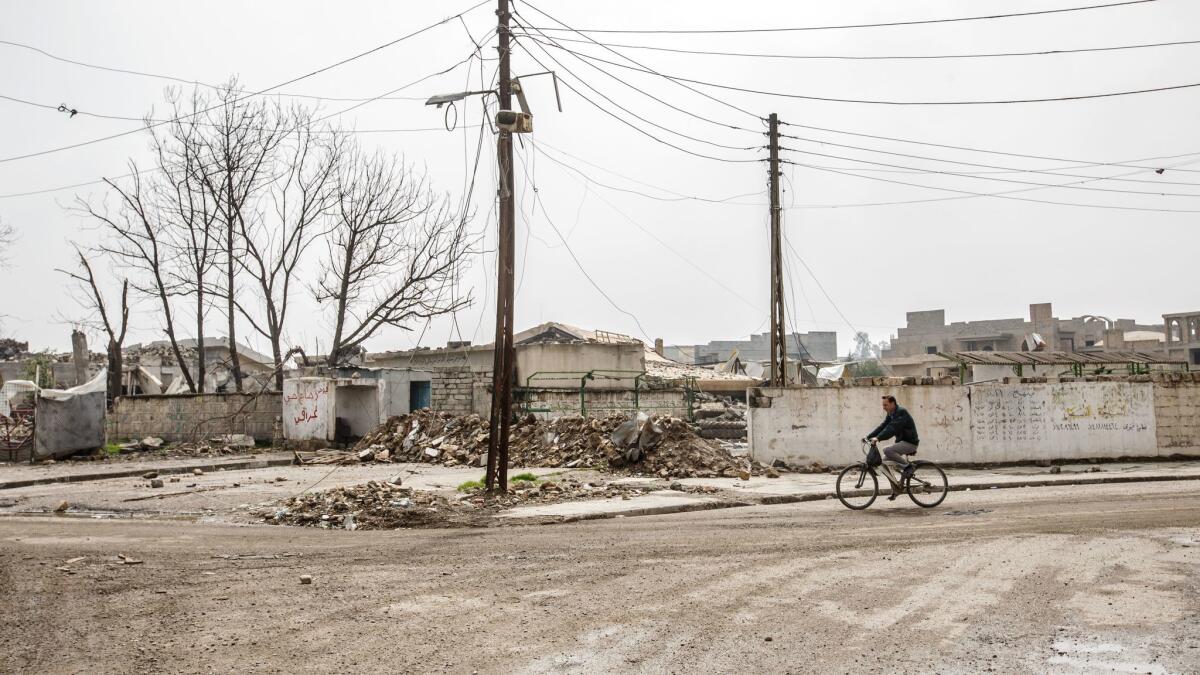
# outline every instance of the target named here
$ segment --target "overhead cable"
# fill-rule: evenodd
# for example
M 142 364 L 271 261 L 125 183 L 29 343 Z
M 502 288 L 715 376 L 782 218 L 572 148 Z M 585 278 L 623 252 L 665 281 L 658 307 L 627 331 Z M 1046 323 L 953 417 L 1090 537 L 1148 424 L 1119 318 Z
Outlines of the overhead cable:
M 29 44 L 8 40 L 0 40 L 0 44 L 7 45 L 32 51 L 57 61 L 86 68 L 117 73 L 171 81 L 216 90 L 224 90 L 229 88 L 224 85 L 216 85 L 192 79 L 176 76 L 112 67 L 66 58 Z M 355 102 L 365 100 L 360 98 L 337 97 L 273 91 L 271 95 L 322 101 L 343 102 Z M 425 97 L 388 97 L 388 100 L 425 100 Z M 250 90 L 233 90 L 237 93 L 243 93 Z
M 936 24 L 1001 19 L 1065 13 L 1150 3 L 1157 0 L 1127 0 L 1119 2 L 1045 10 L 1040 10 L 1012 13 L 960 17 L 874 23 L 792 27 L 727 28 L 713 29 L 578 29 L 578 32 L 588 33 L 623 34 L 714 34 L 790 32 L 873 28 Z M 561 28 L 547 27 L 539 30 L 566 30 Z
M 625 86 L 671 109 L 709 124 L 723 128 L 749 132 L 757 134 L 761 132 L 756 129 L 750 129 L 734 124 L 718 121 L 678 106 L 638 87 L 585 59 L 581 59 L 578 55 L 570 50 L 564 50 L 575 56 L 580 62 Z M 554 43 L 555 39 L 547 37 L 548 42 Z M 548 54 L 549 59 L 553 57 Z
M 1145 212 L 1186 213 L 1200 213 L 1199 209 L 1180 209 L 1156 207 L 1143 207 L 1067 202 L 1013 196 L 1009 193 L 983 193 L 966 190 L 914 183 L 875 176 L 863 175 L 851 172 L 787 160 L 780 160 L 786 163 L 825 172 L 880 182 L 954 193 L 974 197 L 984 197 L 1063 206 Z M 872 206 L 876 204 L 844 205 L 847 206 Z M 893 205 L 894 203 L 881 203 L 877 205 Z M 799 208 L 826 208 L 824 207 L 795 207 Z
M 463 11 L 400 37 L 304 74 L 251 93 L 240 96 L 232 101 L 227 102 L 169 120 L 170 123 L 200 115 L 225 105 L 267 93 L 271 91 L 320 74 L 394 45 L 433 29 L 486 4 L 488 0 L 482 0 Z M 72 144 L 24 154 L 0 158 L 0 163 L 8 162 L 55 153 L 140 133 L 148 128 L 153 128 L 168 122 L 158 122 L 147 126 Z
M 641 67 L 616 62 L 592 55 L 574 51 L 560 45 L 549 45 L 555 48 L 570 52 L 578 57 L 593 60 L 610 65 L 665 78 L 678 82 L 685 82 L 729 91 L 784 98 L 815 101 L 872 105 L 903 106 L 955 106 L 1048 103 L 1109 98 L 1186 89 L 1200 87 L 1200 82 L 1111 92 L 1043 97 L 999 99 L 955 100 L 923 100 L 862 99 L 812 95 L 755 89 L 672 75 Z M 540 45 L 545 46 L 543 41 L 534 39 Z
M 1071 178 L 1097 178 L 1089 175 L 1065 173 L 1050 170 L 1026 169 L 971 162 L 889 151 L 881 149 L 833 142 L 824 140 L 782 134 L 781 137 L 817 144 L 927 161 L 991 169 L 1000 169 L 1004 173 L 1026 173 Z M 1168 193 L 1157 191 L 1131 191 L 1103 188 L 1092 188 L 1093 190 L 1171 196 L 1200 197 L 1200 194 L 1176 193 Z M 976 172 L 954 172 L 952 174 L 988 180 L 1004 180 Z M 942 173 L 935 170 L 913 167 L 894 167 L 890 165 L 880 164 L 893 168 L 905 169 L 913 173 Z M 1099 179 L 1117 182 L 1154 183 L 1155 181 L 1112 177 Z M 1167 185 L 1200 186 L 1200 183 L 1176 181 L 1164 181 L 1160 184 Z M 817 154 L 806 151 L 799 151 L 808 154 Z M 1143 173 L 1152 170 L 1146 168 Z M 850 161 L 861 161 L 856 158 Z
M 1007 178 L 1003 178 L 966 173 L 961 173 L 879 162 L 869 160 L 791 148 L 780 149 L 808 155 L 846 161 L 856 162 L 892 168 L 915 170 L 930 175 L 938 175 L 979 180 L 992 181 L 1051 188 L 1060 188 L 1089 191 L 1159 196 L 1200 198 L 1198 194 L 1157 192 L 1111 188 L 1104 188 L 1088 187 L 1072 184 L 1050 184 Z
M 729 163 L 758 163 L 760 159 L 734 159 L 715 156 L 693 151 L 658 137 L 633 123 L 604 106 L 599 104 L 581 92 L 565 78 L 559 78 L 560 82 L 566 87 L 595 108 L 656 142 L 684 153 L 700 158 Z M 526 48 L 520 40 L 515 40 L 516 44 L 536 63 L 545 70 L 552 69 Z
M 849 131 L 803 124 L 785 122 L 781 120 L 779 124 L 783 126 L 791 126 L 807 129 L 852 136 L 949 149 L 1030 159 L 1060 162 L 1072 162 L 1082 166 L 1067 168 L 1081 168 L 1097 166 L 1118 166 L 1126 168 L 1139 168 L 1156 170 L 1163 167 L 1153 166 L 1140 166 L 1127 162 L 1123 163 L 1115 162 L 1098 162 L 1060 157 L 1003 151 L 945 144 Z M 1139 162 L 1163 159 L 1173 159 L 1198 154 L 1196 153 L 1187 153 L 1180 155 L 1153 157 L 1133 161 Z M 1173 169 L 1177 171 L 1200 172 L 1200 170 Z
M 563 27 L 563 29 L 568 30 L 618 56 L 638 66 L 659 74 L 644 64 L 593 39 L 587 35 L 578 31 L 529 2 L 523 2 L 524 5 L 528 6 L 547 18 Z M 745 109 L 685 83 L 674 80 L 667 80 L 686 90 L 690 91 L 719 104 L 753 118 L 763 120 L 762 116 Z M 526 19 L 517 12 L 517 15 L 523 23 Z
M 618 109 L 627 113 L 631 116 L 660 130 L 692 141 L 709 145 L 718 148 L 738 151 L 753 150 L 763 146 L 736 146 L 709 140 L 690 135 L 653 121 L 627 108 L 593 86 L 559 61 L 543 47 L 538 43 L 543 52 L 549 60 L 559 67 L 561 71 L 566 73 L 588 89 Z M 519 46 L 524 47 L 517 41 Z
M 587 39 L 556 37 L 556 41 L 581 44 L 591 44 L 618 49 L 631 49 L 693 55 L 727 57 L 792 60 L 846 60 L 850 61 L 889 60 L 919 60 L 972 59 L 1039 56 L 1108 52 L 1192 45 L 1200 44 L 1200 40 L 1189 40 L 1099 47 L 1005 52 L 948 54 L 880 55 L 814 54 L 789 54 L 725 51 L 677 48 L 654 45 L 602 42 Z

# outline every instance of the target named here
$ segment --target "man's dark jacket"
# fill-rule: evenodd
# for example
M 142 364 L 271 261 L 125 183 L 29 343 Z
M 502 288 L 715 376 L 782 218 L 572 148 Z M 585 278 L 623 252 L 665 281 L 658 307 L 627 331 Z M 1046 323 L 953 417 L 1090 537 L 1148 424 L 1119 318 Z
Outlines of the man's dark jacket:
M 916 446 L 920 444 L 915 423 L 912 417 L 905 408 L 897 406 L 894 412 L 888 414 L 880 425 L 868 435 L 868 438 L 877 438 L 881 440 L 887 440 L 894 436 L 897 441 L 906 441 Z

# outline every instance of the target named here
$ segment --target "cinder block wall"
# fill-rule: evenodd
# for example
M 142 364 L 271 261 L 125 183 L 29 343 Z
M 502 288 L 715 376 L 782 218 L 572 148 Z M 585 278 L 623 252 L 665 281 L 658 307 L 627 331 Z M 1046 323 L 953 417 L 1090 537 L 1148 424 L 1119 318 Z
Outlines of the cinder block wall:
M 109 416 L 108 437 L 110 442 L 154 436 L 173 442 L 191 442 L 222 434 L 249 434 L 259 441 L 272 441 L 277 421 L 281 416 L 282 402 L 280 394 L 276 392 L 260 394 L 192 394 L 131 396 L 118 398 Z
M 1157 439 L 1160 448 L 1186 452 L 1200 447 L 1200 373 L 1191 373 L 1187 377 L 1189 381 L 1185 381 L 1184 376 L 1170 377 L 1155 383 L 1154 393 Z
M 579 416 L 581 412 L 580 391 L 576 390 L 535 390 L 528 392 L 530 409 L 539 417 L 550 419 L 561 417 Z M 587 389 L 585 393 L 586 416 L 601 418 L 614 414 L 629 415 L 635 411 L 635 399 L 633 390 L 595 390 Z M 648 390 L 639 392 L 636 401 L 637 409 L 648 414 L 687 418 L 686 393 L 680 389 Z
M 477 411 L 475 396 L 476 383 L 490 380 L 490 373 L 475 372 L 468 366 L 457 366 L 441 367 L 432 369 L 431 386 L 431 408 L 436 411 L 453 413 L 459 415 L 467 415 Z

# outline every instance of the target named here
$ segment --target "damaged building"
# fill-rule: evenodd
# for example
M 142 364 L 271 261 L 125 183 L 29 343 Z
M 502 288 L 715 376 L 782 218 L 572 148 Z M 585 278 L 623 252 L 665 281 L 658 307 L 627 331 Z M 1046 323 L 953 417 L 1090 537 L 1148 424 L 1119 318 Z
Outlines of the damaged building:
M 515 334 L 516 368 L 516 405 L 520 411 L 545 417 L 623 413 L 634 409 L 686 418 L 694 411 L 699 393 L 743 397 L 746 388 L 757 380 L 745 375 L 720 372 L 665 358 L 659 340 L 655 348 L 629 336 L 600 330 L 588 330 L 557 322 L 546 322 Z M 366 354 L 363 364 L 369 367 L 410 368 L 431 372 L 431 408 L 461 414 L 489 415 L 490 409 L 493 356 L 492 346 L 456 342 L 440 348 Z
M 735 356 L 745 363 L 768 363 L 770 359 L 770 333 L 753 334 L 749 340 L 721 340 L 695 345 L 673 345 L 665 347 L 663 354 L 674 361 L 697 365 L 709 365 L 726 362 Z M 811 331 L 806 333 L 793 332 L 786 337 L 787 358 L 797 361 L 831 363 L 838 359 L 836 331 Z
M 1088 315 L 1067 319 L 1054 317 L 1052 303 L 1038 303 L 1029 305 L 1029 318 L 994 319 L 946 323 L 945 309 L 907 312 L 905 327 L 899 327 L 888 348 L 882 350 L 880 362 L 890 373 L 900 376 L 941 376 L 949 373 L 948 363 L 936 355 L 945 352 L 995 351 L 1000 352 L 1034 351 L 1071 352 L 1135 350 L 1155 354 L 1161 349 L 1163 326 L 1159 324 L 1141 324 L 1131 319 L 1114 319 L 1097 315 Z

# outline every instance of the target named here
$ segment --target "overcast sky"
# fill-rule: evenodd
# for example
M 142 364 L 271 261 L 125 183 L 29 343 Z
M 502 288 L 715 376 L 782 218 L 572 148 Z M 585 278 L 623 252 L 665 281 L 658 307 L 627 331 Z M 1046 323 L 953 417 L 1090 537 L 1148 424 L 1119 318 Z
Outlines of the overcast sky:
M 697 153 L 730 159 L 759 159 L 765 152 L 718 147 L 664 131 L 614 108 L 586 85 L 662 128 L 732 148 L 764 145 L 762 118 L 774 111 L 786 122 L 879 136 L 1064 159 L 1053 161 L 968 152 L 790 127 L 784 132 L 825 143 L 785 138 L 783 158 L 840 172 L 785 165 L 790 327 L 839 331 L 839 352 L 848 351 L 854 326 L 881 340 L 904 324 L 905 311 L 945 308 L 948 320 L 1022 317 L 1031 302 L 1053 302 L 1058 317 L 1097 314 L 1158 323 L 1163 313 L 1200 309 L 1200 285 L 1195 272 L 1200 204 L 1200 88 L 1099 99 L 1010 105 L 900 106 L 802 100 L 694 86 L 715 101 L 658 76 L 593 62 L 616 79 L 553 48 L 559 67 L 527 39 L 526 47 L 574 87 L 650 134 Z M 762 162 L 722 162 L 685 154 L 635 131 L 563 87 L 559 114 L 549 78 L 525 81 L 537 128 L 518 149 L 517 329 L 552 320 L 682 344 L 738 338 L 766 330 L 768 306 L 766 167 Z M 468 8 L 463 2 L 115 2 L 0 2 L 0 37 L 77 61 L 216 83 L 236 74 L 249 89 L 262 89 L 379 45 Z M 908 101 L 951 101 L 1064 97 L 1197 83 L 1200 44 L 1131 50 L 999 58 L 916 60 L 776 60 L 619 49 L 659 73 L 754 89 L 832 98 Z M 1114 8 L 987 21 L 807 32 L 732 34 L 594 34 L 599 41 L 697 50 L 815 55 L 935 55 L 1076 49 L 1200 39 L 1200 2 L 1162 0 Z M 1086 0 L 916 1 L 571 2 L 539 0 L 537 6 L 576 29 L 713 29 L 854 24 L 967 16 L 1097 4 Z M 101 199 L 102 185 L 0 199 L 0 217 L 20 234 L 0 275 L 0 332 L 42 348 L 69 349 L 70 320 L 82 315 L 57 267 L 70 264 L 70 241 L 92 246 L 99 232 L 66 209 L 77 195 Z M 163 110 L 164 80 L 88 69 L 0 43 L 0 95 L 98 114 L 133 117 Z M 478 39 L 494 27 L 493 5 L 483 6 L 437 29 L 279 90 L 328 97 L 369 98 L 448 67 L 475 51 L 467 30 Z M 461 283 L 477 302 L 457 317 L 385 332 L 367 343 L 371 351 L 443 344 L 449 338 L 489 342 L 493 331 L 494 281 L 494 142 L 487 138 L 474 209 L 488 243 Z M 148 161 L 144 133 L 0 164 L 0 195 L 33 191 L 125 174 L 129 160 Z M 460 197 L 473 152 L 479 104 L 460 105 L 458 130 L 359 134 L 364 143 L 393 149 L 427 171 L 438 189 Z M 138 122 L 74 116 L 0 99 L 0 160 L 136 129 Z M 444 113 L 415 100 L 379 100 L 340 116 L 342 125 L 360 130 L 441 128 Z M 330 328 L 305 287 L 299 287 L 287 342 L 328 346 Z M 416 98 L 479 87 L 480 61 L 462 67 L 397 94 Z M 163 338 L 154 304 L 143 301 L 133 317 L 129 343 Z M 1146 209 L 1091 208 L 982 197 L 868 179 L 864 177 L 1030 199 Z M 1061 174 L 983 173 L 1009 182 L 926 173 L 1000 171 L 1012 168 L 1054 170 Z M 854 150 L 829 143 L 982 164 L 988 168 Z M 545 70 L 520 48 L 513 55 L 514 75 Z M 727 203 L 651 200 L 613 187 L 666 197 L 736 198 Z M 1193 154 L 1138 164 L 1169 170 L 1084 165 Z M 530 26 L 555 26 L 528 4 L 515 4 Z M 611 302 L 588 281 L 549 223 L 548 214 L 583 267 Z M 619 55 L 565 41 L 561 45 L 616 62 Z M 1028 183 L 1073 183 L 1098 190 L 1041 188 Z M 355 103 L 309 101 L 330 114 Z M 240 339 L 269 354 L 266 344 L 244 328 Z M 208 331 L 223 336 L 223 317 L 213 312 Z M 572 161 L 586 179 L 550 160 Z M 1098 176 L 1124 176 L 1126 181 L 1081 181 Z M 1193 193 L 1194 197 L 1108 191 Z

